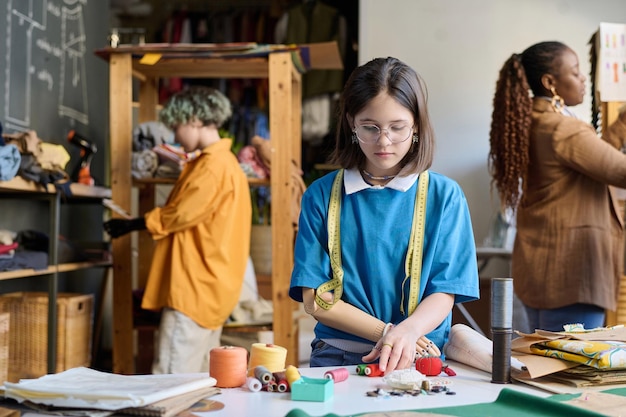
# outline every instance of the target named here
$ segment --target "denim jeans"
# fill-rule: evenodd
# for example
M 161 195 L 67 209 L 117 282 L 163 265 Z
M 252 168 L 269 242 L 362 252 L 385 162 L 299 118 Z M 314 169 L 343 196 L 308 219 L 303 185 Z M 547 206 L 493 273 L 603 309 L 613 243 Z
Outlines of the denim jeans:
M 554 309 L 537 309 L 526 306 L 525 308 L 527 313 L 529 326 L 531 332 L 537 329 L 552 331 L 563 331 L 563 325 L 568 324 L 574 324 L 578 323 L 583 324 L 585 329 L 590 329 L 604 326 L 605 316 L 605 310 L 598 306 L 587 304 L 575 304 Z
M 362 353 L 355 353 L 342 350 L 332 346 L 317 338 L 312 341 L 311 346 L 312 350 L 310 358 L 310 367 L 318 367 L 339 366 L 356 365 L 365 363 L 361 358 L 370 352 Z

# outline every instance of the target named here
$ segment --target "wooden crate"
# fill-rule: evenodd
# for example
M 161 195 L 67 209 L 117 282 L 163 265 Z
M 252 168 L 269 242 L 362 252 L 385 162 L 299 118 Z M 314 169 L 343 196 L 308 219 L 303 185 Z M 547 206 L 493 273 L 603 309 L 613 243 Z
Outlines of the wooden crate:
M 7 381 L 8 375 L 9 353 L 9 341 L 10 319 L 10 313 L 0 313 L 0 385 Z
M 17 292 L 0 295 L 0 312 L 10 312 L 9 353 L 8 381 L 16 382 L 23 378 L 36 378 L 47 374 L 48 294 L 43 292 Z M 57 300 L 57 342 L 56 373 L 72 368 L 82 366 L 91 366 L 91 349 L 93 314 L 93 295 L 87 294 L 59 293 Z

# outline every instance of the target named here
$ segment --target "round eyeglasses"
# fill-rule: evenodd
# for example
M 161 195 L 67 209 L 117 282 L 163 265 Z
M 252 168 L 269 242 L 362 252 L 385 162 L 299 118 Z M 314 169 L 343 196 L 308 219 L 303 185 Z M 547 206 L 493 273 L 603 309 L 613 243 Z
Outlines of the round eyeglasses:
M 367 143 L 371 144 L 377 142 L 381 136 L 383 131 L 391 143 L 400 143 L 408 140 L 412 133 L 413 129 L 410 125 L 393 125 L 386 129 L 382 129 L 376 125 L 359 125 L 354 128 L 353 132 L 357 139 L 363 143 Z

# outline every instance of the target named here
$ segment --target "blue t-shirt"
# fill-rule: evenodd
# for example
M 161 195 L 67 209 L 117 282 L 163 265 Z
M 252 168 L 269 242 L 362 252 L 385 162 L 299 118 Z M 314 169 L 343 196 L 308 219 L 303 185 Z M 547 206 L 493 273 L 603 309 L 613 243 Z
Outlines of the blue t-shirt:
M 345 177 L 341 195 L 340 233 L 342 266 L 344 271 L 342 300 L 387 323 L 397 324 L 407 317 L 401 313 L 401 303 L 404 299 L 404 311 L 408 311 L 409 283 L 402 285 L 405 278 L 405 262 L 412 225 L 418 180 L 404 192 L 388 187 L 367 187 L 353 193 L 345 194 Z M 477 300 L 479 296 L 479 286 L 475 244 L 469 211 L 465 197 L 458 183 L 440 174 L 431 171 L 428 191 L 419 300 L 433 293 L 439 292 L 455 294 L 455 303 Z M 329 202 L 335 171 L 313 182 L 304 193 L 295 248 L 295 257 L 289 294 L 295 301 L 302 301 L 302 288 L 316 288 L 332 278 L 328 247 L 327 223 Z M 316 337 L 323 339 L 344 339 L 368 343 L 372 342 L 324 325 L 318 322 L 315 328 Z M 451 312 L 440 326 L 427 335 L 441 350 L 447 339 L 451 324 Z

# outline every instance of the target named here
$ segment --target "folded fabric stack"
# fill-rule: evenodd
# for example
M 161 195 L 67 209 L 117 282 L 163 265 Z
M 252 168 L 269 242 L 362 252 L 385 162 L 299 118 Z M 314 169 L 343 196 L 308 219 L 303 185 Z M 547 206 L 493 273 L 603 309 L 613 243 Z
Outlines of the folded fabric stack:
M 580 387 L 596 385 L 622 384 L 626 383 L 626 329 L 622 326 L 587 330 L 578 328 L 562 332 L 550 332 L 539 330 L 532 334 L 519 334 L 523 337 L 513 340 L 512 349 L 517 352 L 560 360 L 569 365 L 564 369 L 560 369 L 547 375 L 550 378 L 569 385 Z

